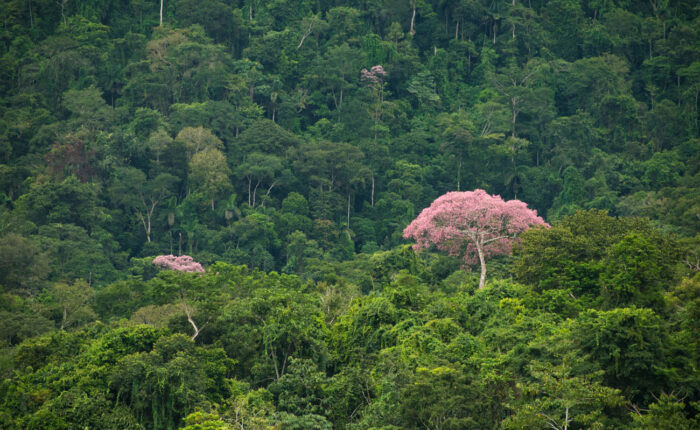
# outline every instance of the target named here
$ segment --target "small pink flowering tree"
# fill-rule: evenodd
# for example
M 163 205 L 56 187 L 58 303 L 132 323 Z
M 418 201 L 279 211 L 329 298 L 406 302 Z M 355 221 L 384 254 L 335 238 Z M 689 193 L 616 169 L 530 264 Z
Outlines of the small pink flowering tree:
M 528 208 L 524 202 L 517 200 L 504 201 L 500 196 L 491 196 L 483 190 L 478 189 L 474 191 L 462 192 L 449 192 L 435 200 L 430 206 L 422 211 L 417 218 L 406 227 L 403 233 L 404 238 L 412 238 L 416 240 L 415 251 L 432 245 L 454 256 L 462 256 L 466 264 L 472 264 L 479 260 L 481 268 L 479 288 L 484 288 L 486 273 L 486 258 L 495 255 L 511 254 L 511 242 L 517 240 L 517 235 L 535 225 L 549 226 L 535 211 Z
M 364 69 L 361 70 L 361 81 L 368 85 L 372 90 L 375 101 L 371 112 L 374 122 L 374 140 L 376 141 L 382 114 L 382 108 L 384 104 L 384 88 L 385 84 L 384 80 L 387 74 L 382 65 L 375 65 L 370 68 L 370 70 Z
M 202 265 L 194 261 L 192 257 L 185 255 L 180 256 L 168 255 L 162 255 L 157 257 L 153 260 L 153 264 L 162 268 L 181 272 L 194 273 L 199 273 L 204 272 Z M 188 303 L 186 290 L 190 290 L 190 299 L 192 299 L 192 290 L 198 290 L 189 283 L 183 281 L 179 287 L 179 296 L 182 308 L 189 322 L 194 329 L 194 333 L 191 339 L 194 340 L 205 326 L 207 325 L 208 321 L 199 327 L 195 322 L 193 316 L 195 310 L 192 305 Z
M 162 255 L 157 257 L 153 260 L 153 264 L 162 268 L 184 272 L 204 272 L 204 270 L 200 263 L 194 261 L 192 257 L 185 255 L 180 256 L 168 255 Z

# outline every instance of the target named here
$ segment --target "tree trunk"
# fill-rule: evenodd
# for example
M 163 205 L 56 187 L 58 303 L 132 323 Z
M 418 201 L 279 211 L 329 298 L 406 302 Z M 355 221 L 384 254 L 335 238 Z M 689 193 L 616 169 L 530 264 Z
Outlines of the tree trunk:
M 161 0 L 160 3 L 160 24 L 158 25 L 162 26 L 163 24 L 163 12 L 164 0 Z
M 63 311 L 63 315 L 61 324 L 60 329 L 61 330 L 63 331 L 65 328 L 66 323 L 67 319 L 67 310 L 64 306 Z
M 462 161 L 461 157 L 460 157 L 458 165 L 457 178 L 457 191 L 462 191 L 460 190 L 461 182 L 461 175 Z
M 260 184 L 260 181 L 258 180 L 253 190 L 252 205 L 251 207 L 255 207 L 256 202 L 256 198 L 257 190 Z
M 485 259 L 483 251 L 483 246 L 477 239 L 476 244 L 480 262 L 481 270 L 480 278 L 479 287 L 480 290 L 484 288 L 485 284 L 486 272 L 486 266 Z
M 192 311 L 188 306 L 183 295 L 182 302 L 183 309 L 187 317 L 188 321 L 193 327 L 194 331 L 195 331 L 191 338 L 194 341 L 206 324 L 206 323 L 200 328 L 198 328 L 198 327 L 192 318 Z
M 61 0 L 60 2 L 57 0 L 56 2 L 59 6 L 61 9 L 61 14 L 64 25 L 65 26 L 67 26 L 67 20 L 65 14 L 65 7 L 68 0 Z
M 416 33 L 414 25 L 415 25 L 416 10 L 416 6 L 417 2 L 415 1 L 414 1 L 412 6 L 413 6 L 412 12 L 412 16 L 410 26 L 410 34 L 414 37 Z
M 371 181 L 372 181 L 371 192 L 371 207 L 374 207 L 374 203 L 375 185 L 375 178 L 372 170 Z
M 144 217 L 142 213 L 137 211 L 137 215 L 138 217 L 141 221 L 144 228 L 147 239 L 147 242 L 151 242 L 150 235 L 150 214 L 146 213 L 146 217 Z

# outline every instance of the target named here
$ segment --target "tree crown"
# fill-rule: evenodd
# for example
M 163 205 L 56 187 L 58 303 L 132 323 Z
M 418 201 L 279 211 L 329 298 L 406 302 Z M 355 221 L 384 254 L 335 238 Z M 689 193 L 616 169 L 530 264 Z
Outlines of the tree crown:
M 463 192 L 449 192 L 438 198 L 427 208 L 422 211 L 416 219 L 407 226 L 403 233 L 404 238 L 412 238 L 417 241 L 413 249 L 418 250 L 434 245 L 454 256 L 462 256 L 467 264 L 477 261 L 477 246 L 482 246 L 485 256 L 510 254 L 512 243 L 520 233 L 535 225 L 550 226 L 533 210 L 528 208 L 525 202 L 518 200 L 505 201 L 499 196 L 493 196 L 480 189 Z
M 153 260 L 153 264 L 162 268 L 184 272 L 204 272 L 204 270 L 200 263 L 194 261 L 193 258 L 187 255 L 178 256 L 170 255 L 162 255 L 157 257 Z

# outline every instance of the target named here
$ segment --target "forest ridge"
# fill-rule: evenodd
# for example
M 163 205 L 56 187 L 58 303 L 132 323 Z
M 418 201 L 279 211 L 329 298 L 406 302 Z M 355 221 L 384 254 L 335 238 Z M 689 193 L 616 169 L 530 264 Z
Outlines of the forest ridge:
M 700 13 L 696 2 L 684 0 L 429 0 L 245 0 L 5 0 L 0 8 L 0 359 L 0 428 L 269 429 L 696 428 L 700 403 L 700 348 Z M 404 230 L 441 195 L 472 190 L 526 203 L 549 224 L 522 232 L 504 252 L 479 265 L 459 258 L 461 243 L 414 252 Z M 197 269 L 185 274 L 158 263 L 176 257 Z

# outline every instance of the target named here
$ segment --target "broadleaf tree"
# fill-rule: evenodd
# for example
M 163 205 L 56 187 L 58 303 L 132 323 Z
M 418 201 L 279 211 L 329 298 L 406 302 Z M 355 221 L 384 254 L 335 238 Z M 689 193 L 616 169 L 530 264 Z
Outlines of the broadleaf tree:
M 481 269 L 479 288 L 484 288 L 486 273 L 486 258 L 493 255 L 510 254 L 511 244 L 516 238 L 518 234 L 533 226 L 539 225 L 548 226 L 535 210 L 529 209 L 524 202 L 517 200 L 504 201 L 500 196 L 491 196 L 483 190 L 478 189 L 474 191 L 460 192 L 449 192 L 438 198 L 404 229 L 404 238 L 413 238 L 417 242 L 413 249 L 429 248 L 432 244 L 454 256 L 461 256 L 468 265 L 478 259 Z

